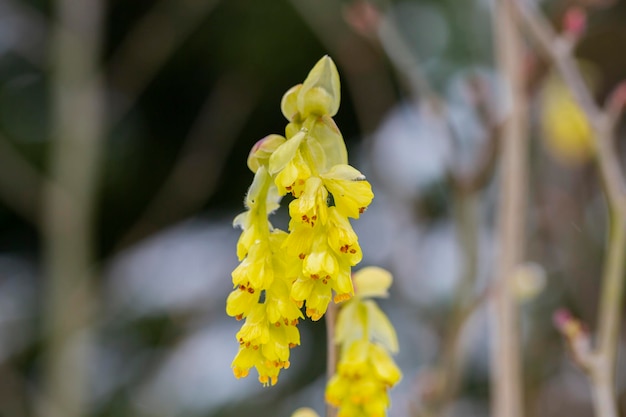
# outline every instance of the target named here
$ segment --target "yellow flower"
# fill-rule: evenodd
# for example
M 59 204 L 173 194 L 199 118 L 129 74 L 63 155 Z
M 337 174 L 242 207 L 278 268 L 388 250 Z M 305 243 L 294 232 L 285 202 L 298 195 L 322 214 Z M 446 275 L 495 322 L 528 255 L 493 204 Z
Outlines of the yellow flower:
M 313 227 L 318 223 L 325 224 L 327 220 L 328 216 L 327 212 L 328 208 L 327 204 L 328 192 L 319 177 L 310 177 L 305 182 L 303 191 L 300 196 L 292 201 L 289 205 L 289 211 L 291 218 Z
M 321 175 L 324 185 L 332 195 L 335 205 L 340 213 L 346 217 L 359 218 L 360 214 L 364 212 L 374 197 L 370 183 L 366 181 L 364 176 L 356 169 L 348 165 L 336 165 L 330 169 L 327 173 Z
M 589 161 L 595 153 L 593 132 L 585 114 L 580 108 L 562 79 L 554 75 L 550 75 L 545 83 L 541 97 L 542 108 L 541 113 L 541 124 L 543 132 L 542 138 L 545 146 L 550 155 L 558 161 L 566 165 L 580 165 Z
M 234 375 L 238 378 L 247 376 L 253 367 L 257 370 L 260 382 L 265 385 L 275 385 L 281 369 L 289 368 L 290 349 L 300 344 L 300 335 L 296 326 L 303 315 L 300 309 L 306 302 L 306 315 L 318 321 L 325 313 L 331 300 L 338 302 L 349 300 L 354 294 L 350 268 L 362 260 L 362 251 L 348 217 L 358 218 L 373 199 L 371 187 L 360 172 L 347 164 L 347 152 L 343 138 L 332 118 L 338 111 L 340 100 L 339 74 L 332 60 L 326 56 L 315 65 L 303 82 L 287 91 L 281 100 L 281 111 L 289 122 L 284 135 L 268 135 L 254 145 L 248 157 L 248 166 L 255 175 L 245 199 L 246 211 L 235 218 L 234 224 L 243 229 L 237 244 L 237 253 L 240 263 L 232 272 L 233 290 L 226 301 L 226 313 L 240 320 L 246 319 L 236 336 L 240 346 L 232 365 Z M 295 198 L 289 205 L 289 234 L 274 228 L 267 217 L 279 207 L 281 197 L 289 192 Z M 372 333 L 382 342 L 390 337 L 371 325 Z M 366 314 L 372 317 L 379 315 L 374 308 L 364 306 Z M 374 383 L 364 379 L 361 384 L 365 387 Z M 372 318 L 371 322 L 385 323 L 383 319 Z
M 401 378 L 401 372 L 388 352 L 395 352 L 398 348 L 395 330 L 386 316 L 369 296 L 387 296 L 387 289 L 391 283 L 391 275 L 381 268 L 369 267 L 357 272 L 354 277 L 356 289 L 356 296 L 344 304 L 338 314 L 335 332 L 335 342 L 341 346 L 341 353 L 336 373 L 329 381 L 326 388 L 326 401 L 339 408 L 338 416 L 354 417 L 358 416 L 371 417 L 379 416 L 384 417 L 389 406 L 388 389 L 397 384 Z

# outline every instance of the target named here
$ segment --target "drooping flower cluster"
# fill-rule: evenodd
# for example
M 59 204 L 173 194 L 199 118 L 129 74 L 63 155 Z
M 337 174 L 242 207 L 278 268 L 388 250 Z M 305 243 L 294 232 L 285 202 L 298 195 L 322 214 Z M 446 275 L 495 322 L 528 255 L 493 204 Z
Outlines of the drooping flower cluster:
M 336 373 L 330 380 L 326 388 L 326 401 L 338 408 L 338 417 L 384 417 L 389 404 L 388 389 L 398 383 L 401 377 L 401 372 L 389 354 L 398 350 L 398 345 L 395 330 L 386 316 L 371 298 L 385 296 L 392 279 L 388 271 L 375 267 L 368 267 L 357 272 L 354 276 L 356 296 L 343 305 L 338 315 L 335 339 L 340 346 L 340 357 Z
M 339 108 L 340 96 L 339 76 L 332 60 L 326 56 L 315 65 L 304 82 L 288 90 L 281 102 L 282 112 L 289 121 L 285 136 L 269 135 L 254 146 L 248 158 L 248 166 L 256 174 L 245 201 L 247 211 L 238 216 L 234 223 L 244 229 L 236 246 L 240 264 L 232 273 L 234 288 L 227 301 L 227 314 L 246 321 L 237 335 L 240 347 L 232 365 L 235 377 L 246 377 L 250 368 L 255 367 L 263 384 L 275 384 L 280 370 L 289 367 L 289 349 L 299 344 L 298 319 L 303 317 L 299 307 L 306 303 L 306 315 L 316 321 L 323 316 L 332 298 L 336 303 L 348 299 L 354 294 L 350 269 L 361 260 L 362 255 L 357 236 L 348 218 L 358 218 L 371 202 L 373 195 L 370 185 L 359 171 L 347 164 L 347 154 L 344 141 L 332 118 Z M 288 233 L 273 227 L 267 217 L 279 207 L 280 199 L 288 192 L 294 197 L 289 206 L 290 221 Z

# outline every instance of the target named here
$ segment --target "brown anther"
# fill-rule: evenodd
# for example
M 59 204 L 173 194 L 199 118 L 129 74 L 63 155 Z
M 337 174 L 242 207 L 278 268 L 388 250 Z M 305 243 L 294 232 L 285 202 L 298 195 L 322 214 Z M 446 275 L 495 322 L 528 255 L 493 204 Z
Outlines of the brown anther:
M 289 343 L 289 348 L 293 348 L 297 346 L 297 345 L 293 343 Z
M 258 345 L 254 345 L 253 347 L 252 345 L 253 350 L 258 350 L 259 348 L 259 346 Z
M 350 246 L 346 244 L 347 245 L 344 245 L 340 248 L 340 252 L 345 253 L 347 253 L 350 247 Z
M 352 250 L 351 248 L 349 252 L 352 254 L 355 254 L 357 252 L 356 249 L 352 248 Z
M 366 207 L 363 207 L 359 208 L 359 213 L 362 214 L 366 211 Z
M 315 280 L 319 279 L 319 275 L 315 274 L 311 274 L 311 279 Z
M 242 283 L 238 288 L 242 291 L 246 290 L 246 288 Z
M 298 185 L 302 185 L 306 182 L 302 179 L 299 179 L 298 181 Z
M 275 325 L 275 327 L 280 327 L 281 323 L 280 325 L 280 322 L 276 322 Z
M 304 260 L 306 256 L 306 254 L 302 253 L 299 254 L 299 259 Z
M 235 316 L 236 320 L 239 321 L 243 319 L 243 314 L 239 314 Z
M 284 318 L 283 321 L 284 325 L 287 326 L 289 325 L 289 320 L 286 318 Z
M 301 218 L 303 222 L 308 223 L 310 220 L 306 214 L 304 216 L 303 214 Z
M 328 280 L 326 279 L 324 279 L 322 280 L 323 284 L 327 284 L 328 282 Z
M 313 220 L 317 220 L 317 215 L 313 215 L 311 219 Z
M 288 186 L 284 188 L 288 191 L 291 191 L 292 190 L 292 186 Z
M 255 290 L 254 289 L 250 287 L 247 291 L 251 294 L 254 294 Z
M 248 342 L 245 342 L 245 347 L 248 348 L 249 348 L 251 344 L 248 340 Z

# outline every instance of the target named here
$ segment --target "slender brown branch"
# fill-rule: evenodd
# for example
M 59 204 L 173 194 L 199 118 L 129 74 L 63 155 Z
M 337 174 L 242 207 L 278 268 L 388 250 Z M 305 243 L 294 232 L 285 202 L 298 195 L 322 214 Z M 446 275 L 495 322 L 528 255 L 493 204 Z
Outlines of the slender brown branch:
M 576 100 L 586 115 L 594 131 L 597 148 L 597 158 L 601 176 L 606 188 L 609 204 L 613 206 L 621 216 L 626 217 L 626 183 L 614 147 L 614 130 L 615 118 L 603 111 L 596 103 L 589 88 L 588 88 L 565 39 L 557 36 L 547 21 L 536 8 L 525 1 L 514 1 L 515 8 L 518 15 L 545 55 L 557 69 Z
M 580 106 L 585 113 L 595 134 L 597 153 L 597 161 L 601 178 L 604 184 L 610 215 L 609 239 L 602 283 L 602 291 L 599 306 L 597 340 L 595 348 L 586 352 L 584 348 L 580 360 L 583 369 L 588 373 L 593 395 L 595 414 L 599 417 L 614 417 L 618 415 L 615 388 L 615 375 L 616 357 L 620 325 L 620 314 L 623 303 L 624 281 L 624 268 L 626 249 L 626 184 L 614 145 L 615 128 L 624 106 L 626 90 L 623 83 L 616 88 L 603 109 L 596 104 L 571 53 L 571 48 L 564 48 L 562 39 L 557 36 L 540 12 L 529 4 L 518 2 L 516 10 L 544 53 L 558 70 Z
M 97 299 L 92 291 L 95 278 L 94 263 L 94 214 L 103 132 L 103 94 L 101 78 L 98 77 L 104 4 L 101 0 L 56 0 L 57 18 L 51 45 L 53 98 L 53 147 L 50 158 L 51 181 L 45 191 L 44 240 L 46 268 L 48 277 L 44 309 L 46 350 L 44 360 L 43 392 L 40 413 L 43 417 L 80 417 L 87 414 L 89 390 L 88 372 L 93 341 L 93 329 L 91 322 Z
M 520 417 L 524 415 L 522 398 L 520 341 L 517 304 L 513 294 L 511 278 L 516 267 L 522 260 L 524 235 L 527 169 L 527 143 L 526 126 L 527 112 L 524 94 L 525 90 L 521 63 L 523 52 L 522 39 L 517 29 L 513 11 L 513 0 L 501 0 L 496 3 L 494 19 L 497 58 L 499 67 L 505 80 L 510 103 L 508 118 L 503 128 L 500 163 L 500 192 L 498 206 L 498 234 L 499 250 L 494 268 L 494 312 L 493 319 L 495 323 L 492 347 L 492 369 L 491 378 L 492 400 L 492 415 L 500 417 Z

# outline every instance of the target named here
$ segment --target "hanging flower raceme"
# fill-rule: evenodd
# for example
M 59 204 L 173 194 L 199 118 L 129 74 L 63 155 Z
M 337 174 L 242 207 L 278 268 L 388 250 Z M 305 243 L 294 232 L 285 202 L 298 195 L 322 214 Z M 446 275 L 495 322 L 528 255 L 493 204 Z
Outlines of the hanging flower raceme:
M 306 315 L 317 321 L 323 316 L 331 300 L 338 302 L 351 298 L 354 293 L 350 268 L 360 262 L 362 255 L 357 236 L 348 218 L 359 218 L 373 199 L 371 187 L 360 172 L 347 164 L 347 152 L 342 136 L 332 118 L 338 111 L 340 100 L 339 76 L 332 60 L 325 55 L 313 68 L 304 82 L 288 90 L 281 101 L 281 109 L 288 121 L 285 137 L 271 134 L 255 144 L 248 159 L 248 166 L 256 174 L 245 200 L 246 211 L 236 218 L 234 224 L 243 229 L 237 245 L 237 253 L 240 263 L 232 274 L 234 288 L 227 300 L 226 313 L 245 322 L 236 336 L 241 347 L 232 364 L 235 377 L 246 377 L 252 367 L 256 368 L 261 382 L 267 385 L 276 383 L 280 370 L 288 367 L 290 348 L 299 344 L 298 320 L 303 317 L 300 307 L 306 304 Z M 273 227 L 267 217 L 279 207 L 280 199 L 289 192 L 294 198 L 289 205 L 289 233 Z
M 354 274 L 354 284 L 356 288 L 356 296 L 342 306 L 337 318 L 335 341 L 340 347 L 340 357 L 336 373 L 330 380 L 326 388 L 326 401 L 338 408 L 338 417 L 384 417 L 389 404 L 388 389 L 397 384 L 401 377 L 401 372 L 389 354 L 398 351 L 397 337 L 393 326 L 371 297 L 385 297 L 392 280 L 391 275 L 385 270 L 375 267 L 367 267 Z

